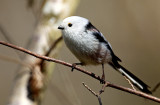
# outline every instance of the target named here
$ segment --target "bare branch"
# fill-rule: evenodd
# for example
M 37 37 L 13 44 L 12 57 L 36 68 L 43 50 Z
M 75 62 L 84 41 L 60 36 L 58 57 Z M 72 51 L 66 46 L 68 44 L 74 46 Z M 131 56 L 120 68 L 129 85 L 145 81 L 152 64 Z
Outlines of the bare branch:
M 16 46 L 5 42 L 4 41 L 0 41 L 0 44 L 7 46 L 12 48 L 23 52 L 38 58 L 44 60 L 57 63 L 60 64 L 70 67 L 72 67 L 72 64 L 59 60 L 45 56 L 42 56 L 38 54 L 32 52 L 21 47 Z M 116 85 L 106 81 L 103 82 L 106 82 L 105 83 L 104 87 L 110 87 L 123 91 L 139 96 L 153 101 L 160 103 L 160 98 L 158 98 L 154 96 L 148 94 L 135 90 L 121 86 Z M 96 79 L 100 81 L 103 81 L 103 80 L 101 80 L 101 78 L 93 73 L 85 70 L 78 67 L 75 67 L 75 69 L 88 75 L 91 76 L 91 77 Z M 104 88 L 102 89 L 104 90 Z
M 128 82 L 131 86 L 133 90 L 137 90 L 136 89 L 129 79 L 128 78 L 124 76 L 124 77 Z
M 99 102 L 99 105 L 102 105 L 102 103 L 101 99 L 100 94 L 95 92 L 90 88 L 86 85 L 85 84 L 84 82 L 82 83 L 85 88 L 90 91 L 93 95 L 97 97 Z
M 2 25 L 0 23 L 0 31 L 2 34 L 5 40 L 10 43 L 16 44 L 14 40 L 13 41 L 13 37 L 12 39 L 11 37 Z M 16 51 L 15 51 L 20 60 L 22 60 L 22 55 L 21 55 Z
M 62 36 L 58 38 L 51 46 L 49 50 L 45 55 L 45 56 L 49 56 L 49 55 L 53 50 L 58 43 L 62 40 Z M 40 62 L 41 68 L 43 68 L 43 64 L 45 60 L 44 59 Z
M 83 86 L 88 90 L 95 96 L 98 97 L 98 94 L 95 92 L 90 88 L 86 85 L 84 84 L 86 83 L 82 82 Z
M 106 82 L 106 87 L 110 87 L 120 90 L 133 94 L 147 99 L 160 103 L 160 98 L 147 94 L 139 91 L 128 88 L 121 86 L 116 85 L 109 82 Z

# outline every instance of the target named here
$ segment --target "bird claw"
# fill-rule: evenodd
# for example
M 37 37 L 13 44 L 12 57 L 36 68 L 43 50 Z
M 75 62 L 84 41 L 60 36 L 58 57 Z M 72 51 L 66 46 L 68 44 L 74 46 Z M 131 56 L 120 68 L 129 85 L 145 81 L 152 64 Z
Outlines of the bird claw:
M 72 67 L 71 72 L 73 72 L 75 68 L 76 67 Z
M 74 64 L 73 62 L 71 71 L 73 72 L 77 64 L 75 62 Z
M 100 84 L 105 84 L 105 80 L 101 79 L 100 82 Z
M 77 64 L 78 65 L 83 65 L 83 63 L 74 63 L 73 62 L 71 71 L 73 72 Z

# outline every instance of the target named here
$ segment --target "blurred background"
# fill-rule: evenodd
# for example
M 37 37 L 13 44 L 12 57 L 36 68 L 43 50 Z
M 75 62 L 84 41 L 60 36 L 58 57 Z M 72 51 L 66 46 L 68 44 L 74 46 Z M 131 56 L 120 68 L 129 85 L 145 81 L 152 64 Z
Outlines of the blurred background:
M 160 81 L 160 52 L 160 5 L 159 7 L 160 1 L 158 0 L 93 0 L 81 0 L 75 14 L 89 19 L 92 23 L 95 26 L 104 34 L 107 40 L 111 43 L 113 50 L 118 57 L 122 60 L 121 64 L 141 79 L 152 88 Z M 77 99 L 81 105 L 98 105 L 97 98 L 94 96 L 87 90 L 83 87 L 82 82 L 86 84 L 95 91 L 98 92 L 101 88 L 102 85 L 97 81 L 92 78 L 77 71 L 70 72 L 70 68 L 57 64 L 51 80 L 48 86 L 48 88 L 42 105 L 72 105 L 72 95 L 66 95 L 70 90 L 74 89 L 77 96 Z M 32 34 L 34 30 L 36 22 L 35 18 L 31 10 L 27 7 L 26 0 L 0 0 L 0 26 L 3 27 L 12 40 L 19 46 L 25 46 L 28 40 Z M 125 105 L 158 105 L 158 103 L 153 102 L 130 94 L 117 90 L 110 88 L 106 88 L 105 92 L 102 95 L 102 101 L 104 105 Z M 0 104 L 3 105 L 7 103 L 9 96 L 11 92 L 14 78 L 15 77 L 18 65 L 17 63 L 10 62 L 0 59 Z M 117 72 L 107 65 L 105 65 L 105 69 L 106 79 L 111 82 L 115 84 L 130 87 L 127 81 Z M 59 55 L 58 59 L 60 59 L 72 63 L 78 62 L 78 61 L 71 52 L 67 49 L 64 43 Z M 7 56 L 12 58 L 16 58 L 17 56 L 13 49 L 5 47 L 0 45 L 0 55 Z M 82 68 L 84 68 L 97 74 L 101 76 L 101 66 L 87 66 Z M 160 89 L 158 89 L 153 95 L 160 97 Z M 71 89 L 62 84 L 66 82 L 71 85 L 73 85 Z M 5 40 L 2 33 L 0 31 L 0 40 Z

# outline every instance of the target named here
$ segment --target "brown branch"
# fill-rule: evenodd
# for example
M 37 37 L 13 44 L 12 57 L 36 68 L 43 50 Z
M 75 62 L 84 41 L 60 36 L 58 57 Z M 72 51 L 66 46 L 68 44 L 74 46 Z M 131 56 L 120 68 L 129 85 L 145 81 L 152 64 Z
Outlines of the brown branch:
M 147 94 L 140 91 L 139 91 L 132 89 L 121 86 L 116 85 L 106 81 L 106 87 L 110 87 L 123 91 L 136 95 L 150 100 L 160 103 L 160 98 Z
M 11 37 L 2 25 L 0 23 L 0 31 L 2 34 L 5 40 L 10 43 L 16 44 L 14 40 L 13 42 L 13 38 L 11 38 Z M 21 61 L 22 59 L 22 55 L 21 55 L 16 51 L 14 50 L 19 58 L 20 58 Z
M 45 56 L 49 56 L 49 55 L 53 50 L 58 43 L 62 40 L 62 36 L 60 37 L 54 42 L 53 43 L 50 48 L 49 50 L 45 55 Z M 45 60 L 44 58 L 40 63 L 41 67 L 42 68 L 43 68 L 43 64 Z
M 38 54 L 32 52 L 21 47 L 16 46 L 5 42 L 4 41 L 0 41 L 0 44 L 7 46 L 12 48 L 23 52 L 38 58 L 44 60 L 57 63 L 60 64 L 70 67 L 72 67 L 72 64 L 59 60 L 45 56 L 42 56 Z M 155 97 L 151 95 L 149 95 L 145 93 L 138 91 L 128 88 L 121 86 L 116 85 L 106 81 L 103 82 L 105 82 L 104 88 L 105 87 L 110 87 L 123 91 L 139 96 L 153 101 L 160 103 L 160 98 Z M 78 67 L 73 68 L 88 75 L 100 81 L 104 81 L 102 80 L 100 78 L 100 77 L 91 72 L 85 70 Z
M 41 55 L 35 53 L 21 47 L 16 46 L 12 44 L 7 43 L 3 41 L 0 41 L 0 44 L 7 46 L 12 48 L 23 52 L 33 56 L 37 58 L 51 62 L 53 62 L 64 65 L 70 67 L 72 67 L 72 64 L 59 60 L 45 56 L 41 56 Z M 102 79 L 100 77 L 95 75 L 94 73 L 87 71 L 85 71 L 85 70 L 78 67 L 75 67 L 75 69 L 84 73 L 91 76 L 96 79 L 100 81 L 102 81 L 104 80 L 100 80 Z

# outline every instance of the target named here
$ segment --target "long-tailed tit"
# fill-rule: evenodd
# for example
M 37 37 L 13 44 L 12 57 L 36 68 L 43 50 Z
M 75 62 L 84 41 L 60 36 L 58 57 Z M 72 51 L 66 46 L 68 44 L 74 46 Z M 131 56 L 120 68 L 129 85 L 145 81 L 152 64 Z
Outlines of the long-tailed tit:
M 111 66 L 116 70 L 126 77 L 138 88 L 142 91 L 148 93 L 152 93 L 148 90 L 148 86 L 142 81 L 133 74 L 127 70 L 122 66 L 118 63 L 122 61 L 114 54 L 114 53 L 110 44 L 105 38 L 101 32 L 92 25 L 88 19 L 82 17 L 76 16 L 72 16 L 63 20 L 63 21 L 59 27 L 57 28 L 61 30 L 62 30 L 63 37 L 65 42 L 67 46 L 74 55 L 79 59 L 80 63 L 74 63 L 74 66 L 79 65 L 77 64 L 83 65 L 87 65 L 91 64 L 92 65 L 96 65 L 101 64 L 102 66 L 103 73 L 102 75 L 102 79 L 105 79 L 104 70 L 104 63 L 108 63 Z

